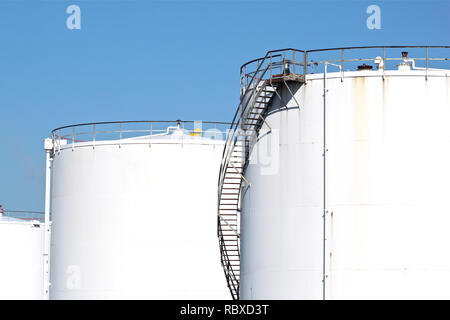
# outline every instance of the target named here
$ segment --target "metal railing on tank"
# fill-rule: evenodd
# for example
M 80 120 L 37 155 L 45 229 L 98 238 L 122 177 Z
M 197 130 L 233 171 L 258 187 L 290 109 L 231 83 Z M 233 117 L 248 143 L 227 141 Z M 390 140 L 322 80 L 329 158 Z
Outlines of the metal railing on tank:
M 11 220 L 20 219 L 18 220 L 33 221 L 38 221 L 42 223 L 44 222 L 44 212 L 38 211 L 15 210 L 10 210 L 4 209 L 3 212 L 2 217 L 11 218 Z
M 309 73 L 323 73 L 323 64 L 327 63 L 340 65 L 342 74 L 349 71 L 366 70 L 375 70 L 383 73 L 390 70 L 398 70 L 398 64 L 409 65 L 411 70 L 422 71 L 427 80 L 430 72 L 437 71 L 450 71 L 450 65 L 449 61 L 450 53 L 450 46 L 372 46 L 368 47 L 352 47 L 309 50 L 305 53 L 310 61 L 308 63 Z
M 362 62 L 373 69 L 377 68 L 384 70 L 396 70 L 396 62 L 403 62 L 414 64 L 412 69 L 421 70 L 426 72 L 435 70 L 436 68 L 450 70 L 450 65 L 449 61 L 450 53 L 448 50 L 450 46 L 362 46 L 358 47 L 348 47 L 306 50 L 291 49 L 292 48 L 269 51 L 264 57 L 252 60 L 242 65 L 240 69 L 241 89 L 241 94 L 245 92 L 253 79 L 265 80 L 266 79 L 275 79 L 283 75 L 285 76 L 291 74 L 299 77 L 303 77 L 308 74 L 321 73 L 325 62 L 339 64 L 343 72 L 358 70 L 358 66 Z M 265 76 L 261 78 L 261 74 L 267 67 L 268 71 Z M 415 66 L 415 62 L 419 62 L 420 66 Z M 402 53 L 406 52 L 406 56 Z
M 261 81 L 268 79 L 275 81 L 284 77 L 288 79 L 291 77 L 294 78 L 302 78 L 306 72 L 304 56 L 305 51 L 290 48 L 288 49 L 273 50 L 268 52 L 264 57 L 252 60 L 242 65 L 240 69 L 241 89 L 241 94 L 244 94 L 246 89 L 251 85 L 259 84 L 257 80 Z
M 185 139 L 190 138 L 194 139 L 200 137 L 216 140 L 225 140 L 230 123 L 226 122 L 190 121 L 175 120 L 173 121 L 120 121 L 104 122 L 86 123 L 64 126 L 55 129 L 51 131 L 54 149 L 54 152 L 60 150 L 62 146 L 68 146 L 74 148 L 78 146 L 89 145 L 95 146 L 103 142 L 112 141 L 120 146 L 129 143 L 134 143 L 150 144 L 155 141 L 153 139 L 163 136 L 168 136 L 176 130 L 182 131 L 181 139 Z

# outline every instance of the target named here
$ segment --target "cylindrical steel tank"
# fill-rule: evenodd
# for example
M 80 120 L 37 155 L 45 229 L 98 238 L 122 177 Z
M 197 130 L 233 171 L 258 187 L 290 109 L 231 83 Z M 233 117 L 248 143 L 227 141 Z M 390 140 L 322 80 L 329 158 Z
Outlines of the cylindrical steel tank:
M 43 263 L 44 225 L 38 221 L 25 221 L 9 217 L 0 216 L 0 253 L 1 257 L 0 268 L 0 300 L 11 299 L 26 299 L 39 300 L 43 298 Z
M 450 210 L 448 204 L 450 173 L 450 71 L 402 69 L 397 70 L 371 70 L 332 72 L 327 74 L 326 108 L 324 108 L 324 73 L 307 74 L 305 84 L 288 81 L 289 89 L 283 84 L 278 91 L 280 96 L 274 96 L 257 141 L 244 174 L 251 185 L 242 196 L 241 231 L 241 299 L 403 299 L 450 298 L 450 231 Z
M 217 177 L 224 144 L 223 136 L 213 134 L 208 136 L 205 131 L 197 128 L 188 132 L 180 127 L 165 128 L 155 135 L 155 126 L 151 135 L 141 133 L 131 138 L 124 138 L 129 131 L 118 124 L 114 132 L 119 139 L 111 139 L 82 141 L 79 134 L 69 134 L 67 138 L 55 134 L 52 176 L 52 219 L 50 299 L 230 299 L 224 279 L 217 248 L 216 213 Z M 74 130 L 96 132 L 97 137 L 103 129 L 100 124 Z M 146 123 L 147 131 L 155 123 Z

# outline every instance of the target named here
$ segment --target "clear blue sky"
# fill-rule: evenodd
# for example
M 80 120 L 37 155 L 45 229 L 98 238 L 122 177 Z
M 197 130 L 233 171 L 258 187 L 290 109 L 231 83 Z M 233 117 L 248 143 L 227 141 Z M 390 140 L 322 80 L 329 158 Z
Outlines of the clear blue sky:
M 49 135 L 51 129 L 64 125 L 83 122 L 126 120 L 188 120 L 231 121 L 239 99 L 239 67 L 244 62 L 264 55 L 267 50 L 291 47 L 306 49 L 363 45 L 450 45 L 450 5 L 448 0 L 372 1 L 172 1 L 127 1 L 123 0 L 65 1 L 16 1 L 0 0 L 0 202 L 6 209 L 44 210 L 44 189 L 45 155 L 43 149 L 43 139 Z M 375 3 L 381 7 L 381 30 L 369 30 L 366 26 L 366 7 Z M 69 30 L 66 26 L 66 9 L 71 3 L 81 7 L 81 30 Z

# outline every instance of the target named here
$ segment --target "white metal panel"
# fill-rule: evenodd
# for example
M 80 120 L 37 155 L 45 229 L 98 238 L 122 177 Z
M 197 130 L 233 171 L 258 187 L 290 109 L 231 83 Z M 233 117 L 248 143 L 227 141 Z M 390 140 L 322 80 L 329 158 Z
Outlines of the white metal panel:
M 118 142 L 111 141 L 102 145 L 63 149 L 53 160 L 51 280 L 51 299 L 230 299 L 220 262 L 216 231 L 217 185 L 218 173 L 224 142 L 207 139 L 192 139 L 188 142 L 185 136 L 185 141 L 156 139 L 150 144 L 130 144 L 119 146 Z
M 9 299 L 27 299 L 40 300 L 43 296 L 43 235 L 44 225 L 36 221 L 32 222 L 0 217 L 0 253 L 1 257 L 0 270 L 0 300 Z
M 244 175 L 252 183 L 243 200 L 242 228 L 242 263 L 241 298 L 295 299 L 302 298 L 322 299 L 322 262 L 325 261 L 325 295 L 326 299 L 367 298 L 449 298 L 450 272 L 449 234 L 450 210 L 447 204 L 450 176 L 450 99 L 450 82 L 443 72 L 433 71 L 427 82 L 422 71 L 386 71 L 384 82 L 379 71 L 356 72 L 346 72 L 342 83 L 340 73 L 329 73 L 327 100 L 327 206 L 326 247 L 324 253 L 322 224 L 323 166 L 322 150 L 323 134 L 323 74 L 309 75 L 307 84 L 295 94 L 301 108 L 272 110 L 266 120 L 274 132 L 279 131 L 279 151 L 271 154 L 272 161 L 279 161 L 279 169 L 271 174 L 261 174 L 261 163 L 250 165 Z M 288 107 L 294 107 L 288 93 L 282 91 L 282 97 L 289 101 Z M 269 135 L 259 140 L 258 144 L 264 144 Z

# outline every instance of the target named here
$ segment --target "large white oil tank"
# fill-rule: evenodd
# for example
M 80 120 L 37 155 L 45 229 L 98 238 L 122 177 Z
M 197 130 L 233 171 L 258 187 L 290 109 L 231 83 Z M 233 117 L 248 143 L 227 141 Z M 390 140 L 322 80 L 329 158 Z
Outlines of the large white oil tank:
M 36 220 L 28 221 L 4 216 L 0 216 L 0 300 L 4 300 L 17 299 L 21 300 L 26 299 L 39 300 L 43 299 L 43 281 L 44 273 L 43 266 L 44 224 Z
M 230 299 L 223 275 L 217 247 L 216 216 L 217 177 L 223 150 L 225 124 L 203 122 L 201 126 L 188 122 L 169 123 L 149 122 L 94 124 L 68 127 L 54 131 L 54 149 L 52 169 L 52 202 L 51 275 L 50 299 Z
M 250 185 L 242 194 L 240 299 L 450 299 L 450 208 L 448 204 L 450 189 L 450 70 L 430 68 L 431 61 L 425 61 L 428 55 L 415 56 L 417 65 L 397 48 L 396 61 L 385 59 L 392 67 L 364 67 L 340 72 L 337 65 L 328 64 L 325 82 L 323 62 L 313 63 L 307 68 L 316 67 L 316 74 L 308 72 L 305 83 L 290 81 L 286 84 L 278 82 L 278 94 L 273 97 L 254 148 L 244 174 Z M 342 66 L 339 58 L 332 62 Z M 382 65 L 383 59 L 379 57 L 376 63 Z M 257 154 L 264 149 L 267 155 Z

